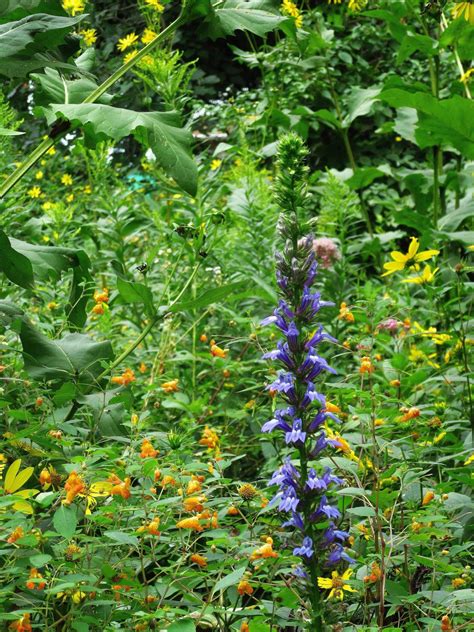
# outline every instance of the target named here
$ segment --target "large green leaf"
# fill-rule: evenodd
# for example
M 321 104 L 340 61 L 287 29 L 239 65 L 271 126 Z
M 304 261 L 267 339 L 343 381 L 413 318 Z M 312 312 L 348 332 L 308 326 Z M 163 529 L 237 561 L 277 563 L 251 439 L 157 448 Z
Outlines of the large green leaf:
M 71 29 L 83 19 L 83 15 L 73 17 L 52 15 L 44 13 L 30 14 L 18 20 L 0 24 L 0 73 L 9 77 L 24 76 L 36 68 L 55 65 L 54 60 L 49 56 L 63 42 Z
M 149 287 L 137 282 L 130 282 L 120 277 L 117 277 L 117 288 L 121 298 L 124 303 L 136 303 L 143 304 L 148 314 L 153 315 L 155 311 L 152 292 Z
M 447 211 L 446 215 L 441 218 L 438 223 L 439 228 L 446 231 L 455 231 L 465 219 L 472 218 L 474 217 L 474 200 L 468 197 L 461 202 L 458 208 Z
M 40 90 L 35 93 L 35 101 L 37 105 L 46 105 L 52 102 L 57 103 L 62 102 L 70 104 L 78 104 L 83 102 L 87 96 L 97 88 L 97 84 L 93 80 L 83 77 L 73 80 L 65 80 L 56 69 L 46 68 L 44 74 L 31 73 L 31 78 L 39 84 Z M 98 101 L 100 103 L 110 103 L 113 97 L 111 94 L 104 93 Z
M 372 87 L 364 89 L 355 86 L 347 99 L 347 114 L 344 119 L 343 124 L 344 127 L 348 127 L 356 118 L 367 115 L 372 108 L 375 101 L 378 97 L 381 91 L 381 87 Z
M 51 380 L 57 383 L 71 382 L 88 387 L 95 385 L 97 376 L 103 371 L 102 362 L 112 360 L 114 354 L 110 342 L 97 342 L 85 335 L 77 333 L 69 334 L 58 340 L 54 340 L 47 337 L 39 331 L 28 321 L 23 320 L 20 335 L 22 344 L 25 369 L 32 378 L 39 380 Z
M 90 262 L 85 252 L 68 248 L 36 245 L 8 237 L 0 230 L 0 250 L 2 254 L 0 261 L 0 268 L 11 281 L 24 288 L 32 288 L 35 276 L 44 279 L 51 279 L 58 280 L 65 270 L 72 268 L 73 272 L 68 304 L 65 309 L 69 323 L 75 327 L 82 327 L 86 319 L 86 305 L 91 292 Z
M 418 120 L 416 124 L 414 135 L 419 148 L 425 148 L 440 145 L 446 148 L 453 148 L 457 150 L 468 159 L 474 159 L 474 102 L 456 95 L 448 99 L 439 100 L 427 93 L 417 92 L 413 93 L 397 88 L 383 91 L 380 95 L 381 99 L 396 108 L 413 108 L 418 114 Z
M 269 0 L 227 0 L 213 7 L 210 0 L 195 0 L 193 8 L 194 17 L 198 17 L 206 30 L 209 36 L 214 39 L 231 35 L 237 30 L 248 31 L 260 37 L 277 28 L 281 27 L 290 34 L 294 31 L 294 24 L 292 19 L 281 15 Z
M 48 123 L 52 123 L 56 117 L 63 117 L 74 124 L 83 126 L 86 139 L 93 144 L 107 137 L 117 141 L 129 135 L 135 136 L 139 142 L 152 149 L 161 166 L 170 174 L 183 189 L 192 195 L 196 194 L 197 184 L 197 170 L 192 158 L 190 149 L 192 136 L 188 131 L 182 128 L 179 116 L 176 112 L 139 112 L 117 108 L 107 105 L 86 103 L 74 105 L 58 104 L 52 104 L 47 110 Z
M 56 531 L 64 538 L 70 540 L 73 536 L 77 527 L 77 509 L 73 504 L 72 506 L 60 505 L 53 517 L 53 524 Z
M 81 404 L 90 409 L 94 418 L 98 431 L 102 436 L 115 437 L 123 437 L 125 433 L 125 429 L 122 425 L 125 413 L 125 408 L 122 402 L 114 402 L 110 400 L 117 397 L 117 391 L 98 391 L 98 392 L 80 396 L 78 400 Z

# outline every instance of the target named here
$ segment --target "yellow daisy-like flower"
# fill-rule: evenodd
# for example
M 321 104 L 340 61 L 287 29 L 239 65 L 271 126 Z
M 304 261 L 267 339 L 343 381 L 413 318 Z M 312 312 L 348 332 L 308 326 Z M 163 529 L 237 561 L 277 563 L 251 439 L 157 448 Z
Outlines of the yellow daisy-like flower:
M 328 4 L 341 4 L 342 2 L 342 0 L 327 0 Z
M 141 38 L 141 42 L 146 45 L 147 44 L 154 40 L 157 35 L 157 33 L 151 29 L 147 28 L 146 28 L 143 33 Z
M 406 267 L 413 267 L 418 268 L 417 264 L 420 262 L 425 261 L 439 254 L 439 250 L 430 249 L 422 252 L 418 252 L 419 246 L 419 241 L 416 237 L 411 237 L 411 242 L 409 246 L 407 254 L 397 251 L 392 251 L 391 254 L 393 261 L 383 264 L 386 271 L 382 276 L 385 276 L 402 270 Z
M 464 463 L 464 465 L 469 465 L 474 462 L 474 453 L 468 457 Z
M 159 13 L 162 13 L 164 10 L 164 5 L 158 0 L 145 0 L 145 3 L 150 7 Z
M 344 595 L 343 591 L 358 592 L 345 582 L 349 579 L 354 571 L 351 569 L 347 569 L 341 576 L 337 571 L 333 571 L 331 578 L 318 577 L 318 587 L 330 590 L 328 597 L 328 599 L 337 598 L 342 600 Z
M 73 180 L 70 174 L 64 174 L 61 178 L 61 183 L 66 186 L 70 186 L 73 184 Z
M 123 57 L 123 64 L 126 64 L 131 60 L 137 56 L 138 52 L 139 51 L 134 50 L 132 51 L 131 51 Z
M 38 180 L 44 179 L 43 178 L 43 172 L 44 171 L 38 170 L 35 175 L 35 179 Z
M 218 170 L 222 163 L 222 161 L 218 159 L 213 159 L 210 166 L 211 170 Z
M 86 45 L 87 46 L 92 46 L 97 40 L 97 36 L 96 29 L 84 29 L 79 32 L 80 34 L 83 38 Z
M 62 5 L 63 9 L 68 13 L 74 17 L 77 13 L 82 13 L 85 8 L 85 4 L 83 0 L 63 0 Z
M 432 272 L 430 265 L 426 264 L 421 274 L 416 276 L 401 280 L 404 283 L 425 284 L 426 283 L 432 282 L 434 278 L 436 273 L 438 272 L 439 268 L 435 268 Z
M 355 12 L 360 11 L 366 7 L 368 0 L 349 0 L 348 7 L 350 11 Z
M 455 4 L 452 10 L 452 14 L 454 19 L 456 19 L 460 17 L 464 17 L 464 19 L 474 25 L 474 4 L 471 2 L 459 2 Z
M 124 37 L 119 39 L 117 46 L 118 50 L 120 51 L 124 51 L 128 48 L 134 45 L 135 45 L 139 38 L 134 32 L 128 34 Z
M 34 186 L 27 191 L 27 192 L 30 197 L 34 199 L 38 198 L 41 196 L 42 192 L 40 187 L 38 186 Z
M 303 21 L 300 11 L 296 4 L 290 0 L 283 0 L 282 4 L 280 8 L 281 12 L 285 15 L 293 18 L 297 28 L 301 28 Z

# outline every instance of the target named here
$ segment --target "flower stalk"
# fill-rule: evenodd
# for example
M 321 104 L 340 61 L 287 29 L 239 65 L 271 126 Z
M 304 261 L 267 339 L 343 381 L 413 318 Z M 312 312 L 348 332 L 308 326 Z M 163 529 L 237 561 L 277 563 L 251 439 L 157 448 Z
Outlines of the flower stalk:
M 321 293 L 312 289 L 317 271 L 312 235 L 305 236 L 301 216 L 307 203 L 306 178 L 308 169 L 304 164 L 307 152 L 302 140 L 293 133 L 280 140 L 276 199 L 282 211 L 278 225 L 278 232 L 285 245 L 276 256 L 276 275 L 281 298 L 272 315 L 262 321 L 262 325 L 276 325 L 282 335 L 276 349 L 265 354 L 264 358 L 278 362 L 283 368 L 268 389 L 282 398 L 287 406 L 274 411 L 274 417 L 263 425 L 262 432 L 283 431 L 285 442 L 290 450 L 281 466 L 274 473 L 269 483 L 280 487 L 271 503 L 288 516 L 283 526 L 292 528 L 293 554 L 301 558 L 301 564 L 296 567 L 295 573 L 309 602 L 310 620 L 308 629 L 315 631 L 323 630 L 323 603 L 320 588 L 330 588 L 330 597 L 342 599 L 343 590 L 353 590 L 345 581 L 352 573 L 346 566 L 353 561 L 343 548 L 349 534 L 339 529 L 337 523 L 342 516 L 331 499 L 332 490 L 345 482 L 336 476 L 329 467 L 323 468 L 317 459 L 328 449 L 341 447 L 340 443 L 329 430 L 327 423 L 329 418 L 340 422 L 331 411 L 324 395 L 317 391 L 314 382 L 317 377 L 325 372 L 336 372 L 318 352 L 318 346 L 324 342 L 337 342 L 314 321 L 320 309 L 335 304 L 321 299 Z M 319 577 L 332 572 L 331 578 Z M 340 576 L 338 570 L 345 571 Z

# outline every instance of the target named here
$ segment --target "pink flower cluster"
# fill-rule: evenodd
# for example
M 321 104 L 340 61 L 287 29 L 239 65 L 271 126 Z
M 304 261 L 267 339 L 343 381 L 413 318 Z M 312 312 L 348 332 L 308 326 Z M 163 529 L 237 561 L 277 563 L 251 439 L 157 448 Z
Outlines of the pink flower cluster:
M 324 269 L 328 269 L 335 263 L 333 262 L 340 260 L 341 256 L 336 243 L 332 239 L 325 237 L 313 239 L 313 243 L 312 247 L 318 261 Z

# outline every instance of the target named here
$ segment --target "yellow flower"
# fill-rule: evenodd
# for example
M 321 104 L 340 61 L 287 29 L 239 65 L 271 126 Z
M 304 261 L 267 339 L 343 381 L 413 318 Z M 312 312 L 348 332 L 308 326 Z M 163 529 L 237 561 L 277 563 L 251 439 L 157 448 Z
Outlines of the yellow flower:
M 438 272 L 439 268 L 435 268 L 432 272 L 430 265 L 426 264 L 421 274 L 407 279 L 403 279 L 402 282 L 405 283 L 423 284 L 427 283 L 432 282 L 434 278 L 436 273 Z
M 124 51 L 128 48 L 134 45 L 135 45 L 139 38 L 138 37 L 133 31 L 132 33 L 128 34 L 124 37 L 119 39 L 117 46 L 118 50 L 123 52 Z
M 161 14 L 164 10 L 164 7 L 159 0 L 145 0 L 145 3 L 150 7 Z
M 126 64 L 135 57 L 139 53 L 135 50 L 134 50 L 130 52 L 123 58 L 123 64 Z
M 213 170 L 216 170 L 221 166 L 222 162 L 222 161 L 218 159 L 214 159 L 211 163 L 210 167 L 212 171 Z
M 33 467 L 27 467 L 20 472 L 21 463 L 21 459 L 16 459 L 9 467 L 6 473 L 3 488 L 5 494 L 10 494 L 21 499 L 13 503 L 13 509 L 22 513 L 33 514 L 33 508 L 27 499 L 39 493 L 38 490 L 28 489 L 19 491 L 22 486 L 29 480 L 33 473 L 34 469 Z
M 66 201 L 69 203 L 73 201 L 74 199 L 74 195 L 75 194 L 71 193 L 66 196 Z
M 471 81 L 471 76 L 474 72 L 474 67 L 469 69 L 461 75 L 460 82 L 464 84 L 466 84 Z
M 66 186 L 70 186 L 74 183 L 73 182 L 71 175 L 67 174 L 64 174 L 61 178 L 61 183 Z
M 464 465 L 469 465 L 474 462 L 474 453 L 468 457 L 464 463 Z
M 454 578 L 451 583 L 454 589 L 458 588 L 462 586 L 466 583 L 464 579 L 460 577 L 456 578 Z
M 348 7 L 350 11 L 355 12 L 360 11 L 366 7 L 368 0 L 349 0 Z
M 328 4 L 341 4 L 342 2 L 342 0 L 327 0 Z
M 35 199 L 40 197 L 42 193 L 41 188 L 38 186 L 33 186 L 32 188 L 27 191 L 28 195 L 32 198 Z
M 39 170 L 38 170 L 35 175 L 35 179 L 40 180 L 43 178 L 43 171 Z
M 303 22 L 301 14 L 299 9 L 296 5 L 292 0 L 283 0 L 282 4 L 280 9 L 283 14 L 293 18 L 297 28 L 301 28 Z
M 87 46 L 91 46 L 96 43 L 97 39 L 96 29 L 86 29 L 79 31 L 79 33 L 83 38 L 86 45 Z
M 85 7 L 83 0 L 63 0 L 62 5 L 63 9 L 68 13 L 74 17 L 77 13 L 81 13 L 84 11 Z
M 318 577 L 318 586 L 321 588 L 330 590 L 328 597 L 328 599 L 334 598 L 343 599 L 343 591 L 358 592 L 345 582 L 351 577 L 353 571 L 352 569 L 348 569 L 340 576 L 337 571 L 333 571 L 331 578 Z
M 421 252 L 418 252 L 419 246 L 419 240 L 412 236 L 408 251 L 406 254 L 398 251 L 392 251 L 391 254 L 393 261 L 384 264 L 384 267 L 387 271 L 381 276 L 386 276 L 395 272 L 403 270 L 406 267 L 413 267 L 417 268 L 418 263 L 429 259 L 438 254 L 439 254 L 439 250 L 434 250 L 434 249 Z
M 453 18 L 456 19 L 462 16 L 464 19 L 474 25 L 474 5 L 470 2 L 459 2 L 455 4 L 452 10 Z
M 48 149 L 46 153 L 47 153 L 47 155 L 53 156 L 56 152 L 56 150 L 54 146 Z
M 146 28 L 143 33 L 141 39 L 142 43 L 146 45 L 153 41 L 157 35 L 157 33 L 151 29 L 147 28 Z

